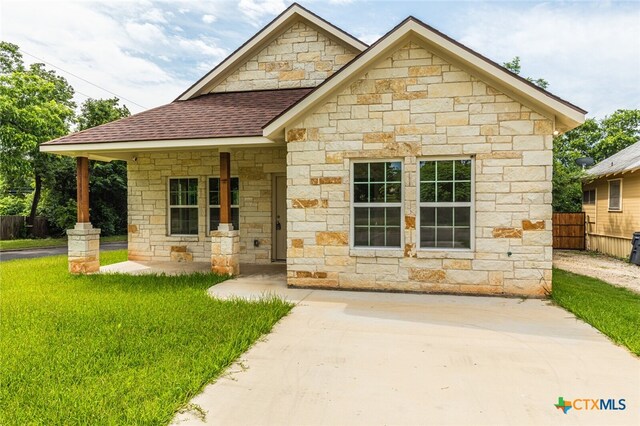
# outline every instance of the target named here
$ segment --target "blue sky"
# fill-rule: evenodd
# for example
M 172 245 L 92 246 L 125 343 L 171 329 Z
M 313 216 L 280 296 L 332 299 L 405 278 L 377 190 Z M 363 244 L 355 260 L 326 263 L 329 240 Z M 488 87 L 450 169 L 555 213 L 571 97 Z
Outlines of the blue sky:
M 43 60 L 68 72 L 59 71 L 76 89 L 79 104 L 88 97 L 103 98 L 118 94 L 134 113 L 169 102 L 249 38 L 292 2 L 283 0 L 152 1 L 148 0 L 112 1 L 107 2 L 4 0 L 0 4 L 0 38 L 22 46 L 26 63 Z M 640 108 L 640 2 L 588 1 L 411 1 L 312 0 L 299 3 L 367 43 L 373 42 L 411 14 L 500 64 L 518 55 L 522 58 L 522 76 L 541 77 L 550 82 L 549 90 L 589 111 L 589 116 L 602 117 L 620 108 Z

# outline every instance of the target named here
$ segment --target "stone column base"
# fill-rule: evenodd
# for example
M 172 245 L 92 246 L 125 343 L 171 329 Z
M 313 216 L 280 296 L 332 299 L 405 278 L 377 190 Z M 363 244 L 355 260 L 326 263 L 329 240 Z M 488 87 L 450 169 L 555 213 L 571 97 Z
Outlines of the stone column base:
M 100 244 L 100 229 L 94 227 L 89 223 L 76 223 L 75 228 L 67 230 L 68 240 L 68 264 L 69 272 L 75 274 L 88 274 L 98 272 L 100 268 L 99 254 Z
M 240 246 L 239 231 L 229 230 L 219 230 L 210 232 L 211 240 L 211 268 L 212 272 L 223 275 L 237 275 L 240 273 L 239 262 L 239 250 Z

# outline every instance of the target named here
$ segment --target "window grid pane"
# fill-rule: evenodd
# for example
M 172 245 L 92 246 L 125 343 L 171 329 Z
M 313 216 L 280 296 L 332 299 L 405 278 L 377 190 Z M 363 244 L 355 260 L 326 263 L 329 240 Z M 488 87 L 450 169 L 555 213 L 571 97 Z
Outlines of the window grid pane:
M 197 190 L 198 178 L 179 178 L 177 179 L 170 179 L 169 187 L 170 191 L 169 202 L 171 206 L 197 206 Z
M 451 160 L 419 161 L 419 187 L 420 209 L 419 240 L 421 248 L 446 248 L 451 249 L 471 247 L 471 182 L 472 164 L 470 159 L 463 160 Z
M 402 189 L 402 167 L 401 162 L 373 162 L 371 163 L 354 163 L 354 177 L 352 186 L 354 207 L 353 211 L 354 247 L 401 247 L 401 211 Z
M 169 178 L 169 233 L 173 235 L 198 235 L 198 178 Z

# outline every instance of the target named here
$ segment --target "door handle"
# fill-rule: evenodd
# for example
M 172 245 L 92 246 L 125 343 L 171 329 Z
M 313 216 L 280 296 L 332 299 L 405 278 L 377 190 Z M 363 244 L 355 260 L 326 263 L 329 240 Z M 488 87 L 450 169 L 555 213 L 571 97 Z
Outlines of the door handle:
M 279 218 L 280 220 L 280 216 L 277 216 L 276 223 L 276 230 L 281 230 L 281 224 Z

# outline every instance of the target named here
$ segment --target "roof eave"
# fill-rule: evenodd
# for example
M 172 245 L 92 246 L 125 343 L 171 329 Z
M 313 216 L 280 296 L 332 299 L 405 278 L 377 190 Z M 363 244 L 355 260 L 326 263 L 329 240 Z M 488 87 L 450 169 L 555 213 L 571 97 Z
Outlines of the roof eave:
M 262 136 L 240 136 L 238 137 L 230 137 L 187 139 L 127 141 L 58 144 L 40 145 L 40 151 L 60 155 L 75 157 L 85 157 L 102 161 L 120 160 L 131 161 L 137 153 L 147 152 L 172 151 L 188 149 L 194 150 L 203 149 L 222 149 L 276 146 L 280 145 L 282 141 L 269 139 Z

